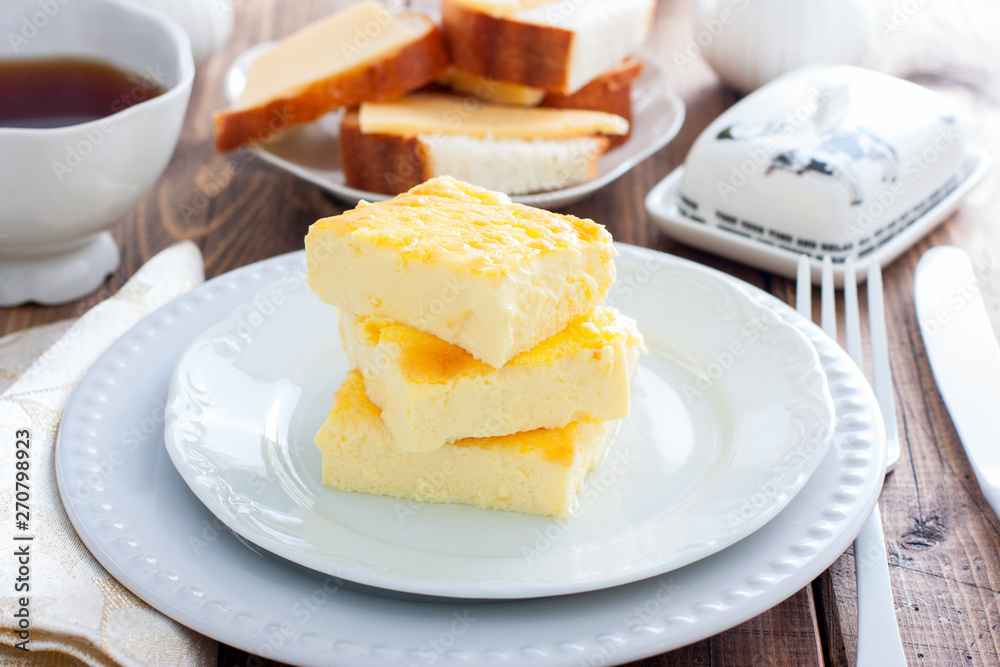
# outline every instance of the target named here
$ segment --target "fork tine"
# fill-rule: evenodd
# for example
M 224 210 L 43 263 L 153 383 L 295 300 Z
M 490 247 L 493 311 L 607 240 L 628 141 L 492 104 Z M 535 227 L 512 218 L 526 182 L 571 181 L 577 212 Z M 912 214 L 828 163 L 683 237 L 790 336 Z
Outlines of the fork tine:
M 869 268 L 867 281 L 869 318 L 873 371 L 873 386 L 885 423 L 887 442 L 887 470 L 893 470 L 899 462 L 900 454 L 900 446 L 893 390 L 893 385 L 889 357 L 881 269 L 877 262 L 873 262 Z
M 797 270 L 796 299 L 796 309 L 799 314 L 810 320 L 812 319 L 812 312 L 811 299 L 812 293 L 811 270 L 808 256 L 801 254 L 798 261 Z
M 861 340 L 859 308 L 855 267 L 853 258 L 848 257 L 845 264 L 844 281 L 845 326 L 846 332 L 845 347 L 849 355 L 859 368 L 863 369 L 863 361 Z
M 832 262 L 830 256 L 824 256 L 822 264 L 821 303 L 821 326 L 825 333 L 836 342 L 837 340 L 836 307 L 835 294 L 835 290 L 832 267 Z

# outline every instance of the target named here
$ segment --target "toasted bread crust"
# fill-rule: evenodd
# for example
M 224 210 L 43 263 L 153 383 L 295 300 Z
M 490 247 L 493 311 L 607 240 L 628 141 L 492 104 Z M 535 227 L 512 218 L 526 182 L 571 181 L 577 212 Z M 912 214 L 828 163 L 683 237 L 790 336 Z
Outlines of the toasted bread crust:
M 446 43 L 453 63 L 460 68 L 476 75 L 552 91 L 567 91 L 569 83 L 569 68 L 574 32 L 557 27 L 534 25 L 502 18 L 497 18 L 466 8 L 454 0 L 441 0 L 442 22 Z
M 366 191 L 392 195 L 399 194 L 431 178 L 429 157 L 424 144 L 416 137 L 387 134 L 365 134 L 361 132 L 357 107 L 346 111 L 340 125 L 340 146 L 342 167 L 349 187 Z
M 328 79 L 317 81 L 295 95 L 275 99 L 263 105 L 234 111 L 224 110 L 214 115 L 216 149 L 221 152 L 232 150 L 248 143 L 261 141 L 286 128 L 315 120 L 330 111 L 341 107 L 355 105 L 363 101 L 381 101 L 401 95 L 431 82 L 448 67 L 448 58 L 441 32 L 431 23 L 431 29 L 421 38 L 407 45 L 391 57 L 341 73 Z
M 627 58 L 621 65 L 597 78 L 572 95 L 564 95 L 557 93 L 547 93 L 540 106 L 556 108 L 595 110 L 616 114 L 629 121 L 629 133 L 622 136 L 609 136 L 610 148 L 615 148 L 625 143 L 631 135 L 632 121 L 631 87 L 642 71 L 642 63 L 633 58 Z

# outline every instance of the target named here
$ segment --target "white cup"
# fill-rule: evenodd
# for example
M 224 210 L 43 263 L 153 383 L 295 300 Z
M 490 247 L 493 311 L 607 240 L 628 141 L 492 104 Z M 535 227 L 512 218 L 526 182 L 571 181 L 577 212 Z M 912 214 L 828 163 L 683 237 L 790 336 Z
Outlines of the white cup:
M 121 219 L 161 176 L 173 152 L 184 120 L 195 71 L 188 37 L 176 23 L 157 13 L 117 0 L 6 0 L 0 3 L 0 26 L 4 27 L 0 48 L 0 60 L 76 57 L 102 61 L 142 78 L 128 94 L 136 104 L 101 119 L 70 126 L 42 129 L 0 128 L 0 307 L 32 301 L 50 305 L 74 300 L 94 291 L 119 264 L 120 253 L 108 229 Z M 155 80 L 167 92 L 150 98 L 150 79 Z

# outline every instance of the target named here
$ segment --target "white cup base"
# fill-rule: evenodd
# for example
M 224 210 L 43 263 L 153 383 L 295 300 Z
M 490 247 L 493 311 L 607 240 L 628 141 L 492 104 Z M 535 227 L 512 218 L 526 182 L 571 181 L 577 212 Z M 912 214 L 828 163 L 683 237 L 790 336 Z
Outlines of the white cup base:
M 94 292 L 120 264 L 120 252 L 110 232 L 104 231 L 95 235 L 83 243 L 65 251 L 51 254 L 0 258 L 0 307 L 15 306 L 30 302 L 46 305 L 55 305 L 70 302 Z

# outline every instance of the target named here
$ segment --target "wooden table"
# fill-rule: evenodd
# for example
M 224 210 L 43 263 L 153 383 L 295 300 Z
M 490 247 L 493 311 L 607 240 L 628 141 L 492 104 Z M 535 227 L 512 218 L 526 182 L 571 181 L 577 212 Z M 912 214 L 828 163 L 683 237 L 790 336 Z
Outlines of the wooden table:
M 912 288 L 915 265 L 924 251 L 937 244 L 954 244 L 969 250 L 977 267 L 1000 255 L 1000 230 L 991 224 L 1000 210 L 999 170 L 994 170 L 954 217 L 884 271 L 891 357 L 903 444 L 901 465 L 887 480 L 881 499 L 898 620 L 910 665 L 999 665 L 1000 523 L 984 501 L 932 377 L 918 329 Z M 175 154 L 162 180 L 113 231 L 123 251 L 122 265 L 99 292 L 76 303 L 54 308 L 31 306 L 0 310 L 0 335 L 79 314 L 117 290 L 152 254 L 181 239 L 194 239 L 203 250 L 208 277 L 300 247 L 307 228 L 315 219 L 343 211 L 342 205 L 319 189 L 242 152 L 219 156 L 212 150 L 211 112 L 224 106 L 220 80 L 235 55 L 255 43 L 280 37 L 345 4 L 348 0 L 241 0 L 236 4 L 236 29 L 226 49 L 199 69 L 185 127 Z M 1000 155 L 1000 6 L 990 0 L 936 2 L 879 0 L 871 4 L 877 49 L 870 66 L 934 87 L 959 103 L 963 126 L 969 141 Z M 718 268 L 790 301 L 794 291 L 792 282 L 680 245 L 661 233 L 644 211 L 643 198 L 657 181 L 681 163 L 694 139 L 708 123 L 737 99 L 699 58 L 689 63 L 673 56 L 687 48 L 694 31 L 691 0 L 661 0 L 648 48 L 659 55 L 688 107 L 686 125 L 671 144 L 607 188 L 565 211 L 604 223 L 618 240 L 662 250 Z M 823 576 L 773 609 L 715 637 L 634 665 L 838 665 L 854 663 L 856 627 L 853 555 L 849 550 Z M 1000 281 L 995 277 L 981 285 L 995 329 L 1000 331 Z M 270 664 L 228 647 L 220 647 L 219 665 Z

